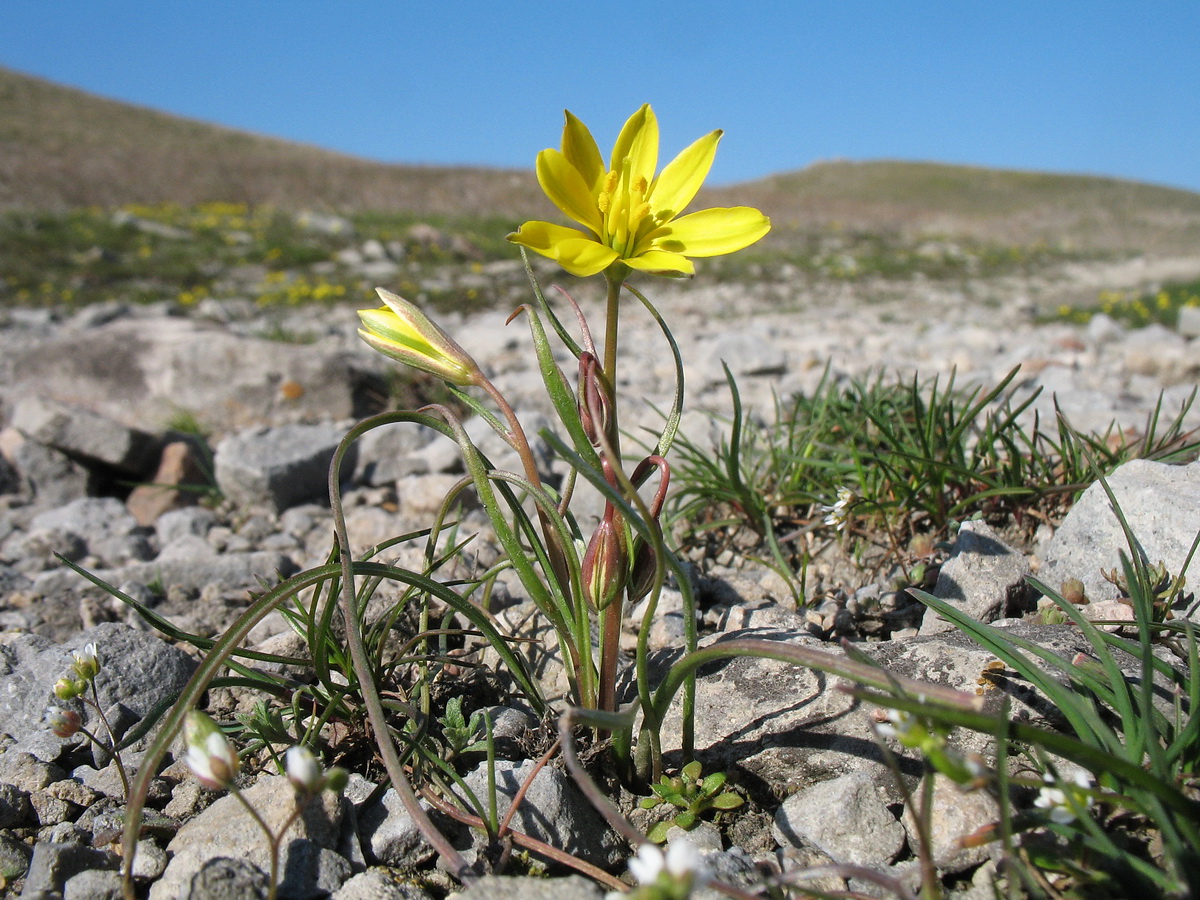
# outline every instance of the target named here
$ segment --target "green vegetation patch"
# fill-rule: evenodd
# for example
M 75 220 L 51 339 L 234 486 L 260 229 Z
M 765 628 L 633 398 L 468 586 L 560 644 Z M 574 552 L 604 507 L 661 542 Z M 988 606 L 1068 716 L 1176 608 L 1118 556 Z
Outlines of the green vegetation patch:
M 1108 290 L 1100 292 L 1096 305 L 1084 307 L 1060 306 L 1053 317 L 1058 320 L 1081 324 L 1086 324 L 1099 312 L 1132 327 L 1142 327 L 1152 324 L 1158 324 L 1174 329 L 1178 327 L 1180 310 L 1186 307 L 1200 307 L 1200 279 L 1188 282 L 1167 284 L 1155 292 L 1142 293 Z
M 377 284 L 417 293 L 435 268 L 454 263 L 467 272 L 495 259 L 513 259 L 512 248 L 502 238 L 508 227 L 495 219 L 418 218 L 412 214 L 373 212 L 339 216 L 295 214 L 270 207 L 231 203 L 210 203 L 192 207 L 128 205 L 112 209 L 84 208 L 63 212 L 8 212 L 0 215 L 0 306 L 50 306 L 71 308 L 104 301 L 139 302 L 174 301 L 189 307 L 208 297 L 250 299 L 265 307 L 338 302 L 360 298 L 370 302 Z M 355 256 L 368 241 L 378 247 L 382 258 L 395 262 L 394 275 L 376 278 L 364 272 Z M 476 291 L 434 291 L 433 303 L 485 305 L 490 298 Z

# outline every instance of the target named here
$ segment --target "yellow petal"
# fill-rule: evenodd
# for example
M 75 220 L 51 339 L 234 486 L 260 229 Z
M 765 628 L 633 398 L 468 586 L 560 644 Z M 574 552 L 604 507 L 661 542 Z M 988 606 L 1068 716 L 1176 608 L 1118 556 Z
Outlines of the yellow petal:
M 564 111 L 565 119 L 562 141 L 562 153 L 566 158 L 578 171 L 593 194 L 597 194 L 606 172 L 599 149 L 592 135 L 585 125 L 569 111 Z
M 656 118 L 649 104 L 645 104 L 627 120 L 615 143 L 609 169 L 620 172 L 624 169 L 623 162 L 627 157 L 630 161 L 631 184 L 639 176 L 645 177 L 647 186 L 653 179 L 657 163 L 659 133 Z
M 651 249 L 635 257 L 623 260 L 624 264 L 632 268 L 654 274 L 684 275 L 689 276 L 694 274 L 694 266 L 691 261 L 681 254 L 659 249 Z
M 565 269 L 575 275 L 585 277 L 602 271 L 618 257 L 616 251 L 599 243 L 579 230 L 541 221 L 525 222 L 516 233 L 508 235 L 508 240 L 522 245 L 557 262 Z
M 696 141 L 674 158 L 663 170 L 656 180 L 649 199 L 655 215 L 662 221 L 670 220 L 684 210 L 696 195 L 711 167 L 722 131 L 716 130 Z
M 433 353 L 432 344 L 425 338 L 407 321 L 398 315 L 391 309 L 386 308 L 358 310 L 358 314 L 366 329 L 376 336 L 391 343 L 399 344 L 421 353 Z
M 764 236 L 771 229 L 770 220 L 758 210 L 749 207 L 707 209 L 673 220 L 648 234 L 639 245 L 694 257 L 710 257 L 734 252 L 752 244 Z
M 542 188 L 551 201 L 572 219 L 599 234 L 601 226 L 601 217 L 595 197 L 583 176 L 564 154 L 554 149 L 547 149 L 538 154 L 536 165 L 537 178 Z

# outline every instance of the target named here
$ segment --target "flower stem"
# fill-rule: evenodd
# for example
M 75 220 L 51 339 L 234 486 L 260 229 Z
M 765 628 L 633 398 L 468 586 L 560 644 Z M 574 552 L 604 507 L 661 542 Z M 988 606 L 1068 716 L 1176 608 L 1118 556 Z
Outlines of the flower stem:
M 604 449 L 614 470 L 620 468 L 619 424 L 616 404 L 619 309 L 620 294 L 627 267 L 618 265 L 605 271 L 607 294 L 603 372 L 613 393 L 614 402 L 609 412 L 610 424 L 606 431 Z M 623 614 L 622 596 L 618 594 L 603 611 L 598 706 L 601 710 L 616 711 L 615 683 L 617 674 L 617 659 Z M 618 526 L 624 528 L 624 523 L 619 521 Z
M 497 405 L 508 424 L 509 442 L 520 457 L 526 478 L 534 488 L 540 488 L 542 483 L 529 441 L 519 420 L 508 401 L 489 379 L 481 378 L 480 385 Z M 539 505 L 537 513 L 551 566 L 560 585 L 567 591 L 569 584 L 569 570 L 560 538 L 543 509 Z
M 109 736 L 109 743 L 105 744 L 92 737 L 93 741 L 110 753 L 116 766 L 123 788 L 126 800 L 128 800 L 130 792 L 130 783 L 127 771 L 117 749 L 117 741 L 112 728 L 100 704 L 97 687 L 93 678 L 91 685 L 94 700 L 83 699 L 96 710 L 98 716 Z
M 619 313 L 620 292 L 627 268 L 623 267 L 606 270 L 605 275 L 608 287 L 607 292 L 605 336 L 603 370 L 615 393 L 616 388 Z M 611 414 L 615 415 L 615 409 Z
M 279 845 L 279 837 L 274 834 L 257 810 L 245 799 L 240 790 L 231 786 L 231 792 L 239 801 L 263 832 L 268 842 L 270 861 L 270 876 L 268 894 L 268 900 L 275 900 L 277 892 Z M 296 816 L 292 816 L 286 824 L 280 835 L 288 828 Z

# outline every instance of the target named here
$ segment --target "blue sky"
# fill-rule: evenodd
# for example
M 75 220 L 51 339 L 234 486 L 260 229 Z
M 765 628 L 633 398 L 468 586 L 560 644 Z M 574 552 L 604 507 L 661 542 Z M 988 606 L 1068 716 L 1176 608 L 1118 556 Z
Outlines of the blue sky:
M 645 100 L 658 112 L 666 158 L 713 127 L 727 130 L 711 179 L 718 184 L 747 180 L 833 158 L 931 160 L 1024 169 L 1104 174 L 1200 190 L 1200 3 L 1195 0 L 992 0 L 791 0 L 787 2 L 601 2 L 386 2 L 115 0 L 5 0 L 0 18 L 0 65 L 107 96 L 225 125 L 297 140 L 383 161 L 531 167 L 537 150 L 557 144 L 564 106 L 587 122 L 605 149 L 626 117 Z

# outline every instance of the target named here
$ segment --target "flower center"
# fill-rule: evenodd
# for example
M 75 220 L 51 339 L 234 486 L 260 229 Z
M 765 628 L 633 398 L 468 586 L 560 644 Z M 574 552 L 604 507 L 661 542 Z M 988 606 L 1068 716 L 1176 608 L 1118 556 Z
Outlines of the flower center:
M 621 161 L 621 168 L 610 170 L 606 175 L 597 199 L 597 205 L 603 217 L 603 229 L 602 240 L 624 257 L 636 241 L 640 227 L 652 214 L 647 196 L 650 186 L 644 175 L 633 176 L 631 170 L 631 160 L 626 158 Z

